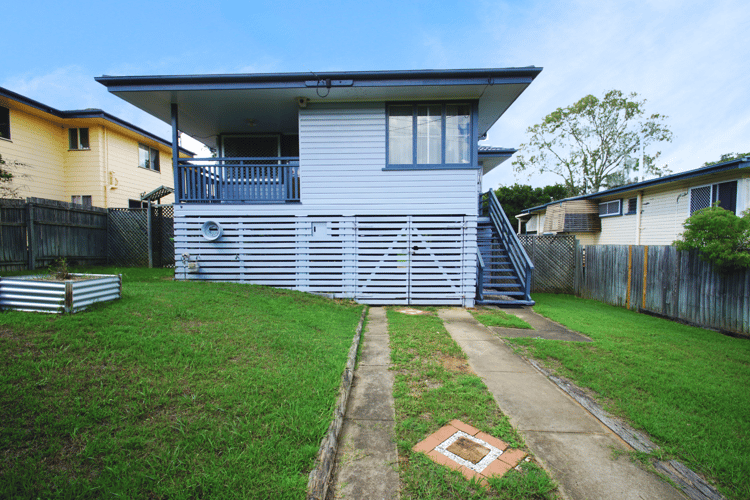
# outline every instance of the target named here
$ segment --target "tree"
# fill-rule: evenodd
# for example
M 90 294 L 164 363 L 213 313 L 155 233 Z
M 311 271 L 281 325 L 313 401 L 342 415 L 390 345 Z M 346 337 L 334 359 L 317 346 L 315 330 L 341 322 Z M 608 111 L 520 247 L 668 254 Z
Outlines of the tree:
M 721 273 L 728 273 L 738 269 L 750 267 L 750 211 L 745 211 L 740 218 L 732 212 L 719 207 L 718 202 L 711 207 L 705 208 L 697 211 L 687 219 L 684 224 L 685 232 L 681 235 L 683 239 L 672 242 L 678 250 L 697 249 L 702 260 L 712 263 L 717 271 Z
M 514 224 L 516 221 L 515 216 L 519 214 L 523 209 L 538 206 L 555 200 L 564 199 L 567 195 L 567 191 L 564 185 L 558 184 L 541 188 L 533 188 L 529 185 L 522 185 L 517 183 L 512 186 L 501 186 L 494 191 L 496 195 L 511 223 Z
M 626 95 L 618 90 L 610 90 L 601 100 L 592 95 L 587 95 L 574 104 L 565 108 L 559 108 L 545 117 L 543 121 L 526 129 L 530 136 L 527 143 L 521 145 L 522 154 L 517 155 L 513 165 L 517 173 L 526 171 L 551 172 L 561 176 L 570 196 L 596 192 L 602 187 L 614 187 L 619 183 L 628 182 L 630 171 L 660 176 L 670 172 L 666 167 L 658 168 L 654 162 L 661 154 L 645 155 L 644 166 L 634 156 L 642 146 L 662 142 L 671 142 L 672 133 L 664 123 L 666 116 L 658 114 L 645 115 L 645 100 L 638 100 L 635 92 Z
M 710 162 L 706 162 L 701 166 L 704 167 L 724 162 L 729 161 L 736 160 L 745 157 L 750 157 L 750 153 L 728 153 L 726 154 L 722 154 L 719 160 Z
M 18 198 L 21 186 L 13 186 L 12 182 L 14 178 L 23 177 L 27 177 L 28 175 L 24 173 L 18 173 L 14 172 L 20 167 L 27 167 L 29 166 L 16 160 L 5 160 L 0 154 L 0 198 Z

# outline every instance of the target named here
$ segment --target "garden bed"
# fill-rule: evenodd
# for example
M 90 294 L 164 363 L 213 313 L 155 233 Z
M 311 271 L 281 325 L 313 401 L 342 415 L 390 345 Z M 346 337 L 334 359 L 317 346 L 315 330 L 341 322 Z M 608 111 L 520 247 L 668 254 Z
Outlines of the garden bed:
M 122 295 L 122 275 L 76 274 L 72 274 L 69 279 L 60 280 L 51 275 L 39 275 L 4 278 L 0 277 L 0 310 L 11 310 L 57 313 L 75 313 L 94 303 L 119 299 Z

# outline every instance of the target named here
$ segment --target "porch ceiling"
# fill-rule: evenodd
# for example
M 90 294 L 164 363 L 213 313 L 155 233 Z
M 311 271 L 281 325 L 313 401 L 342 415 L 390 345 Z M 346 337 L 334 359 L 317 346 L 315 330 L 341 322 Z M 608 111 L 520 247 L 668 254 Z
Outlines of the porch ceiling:
M 179 129 L 212 147 L 216 147 L 216 138 L 221 133 L 256 133 L 271 132 L 296 133 L 298 128 L 299 97 L 309 99 L 309 106 L 321 102 L 343 102 L 435 100 L 460 100 L 477 99 L 479 103 L 479 133 L 484 134 L 510 106 L 541 70 L 541 68 L 517 68 L 472 70 L 439 70 L 417 71 L 276 74 L 266 75 L 215 75 L 100 77 L 96 80 L 108 87 L 109 91 L 167 123 L 171 123 L 171 103 L 179 104 Z

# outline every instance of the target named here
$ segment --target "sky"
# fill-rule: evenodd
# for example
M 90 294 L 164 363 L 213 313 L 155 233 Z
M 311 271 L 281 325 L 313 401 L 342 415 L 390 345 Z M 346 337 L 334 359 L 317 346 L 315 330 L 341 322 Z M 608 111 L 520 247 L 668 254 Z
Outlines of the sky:
M 748 0 L 683 1 L 673 0 L 487 1 L 483 0 L 313 1 L 131 0 L 115 11 L 109 2 L 25 0 L 4 4 L 4 45 L 0 55 L 0 86 L 62 110 L 99 108 L 165 138 L 171 137 L 170 127 L 111 94 L 93 78 L 102 75 L 143 75 L 489 68 L 536 66 L 544 70 L 490 131 L 484 145 L 518 148 L 528 137 L 526 130 L 557 108 L 567 106 L 590 94 L 601 97 L 611 88 L 636 93 L 646 101 L 646 112 L 664 114 L 675 137 L 672 142 L 649 147 L 648 154 L 661 151 L 660 163 L 677 172 L 694 169 L 727 153 L 750 152 L 750 8 Z M 551 174 L 516 175 L 509 160 L 484 177 L 484 189 L 517 182 L 539 187 L 562 181 Z M 198 153 L 199 145 L 186 140 L 182 145 Z

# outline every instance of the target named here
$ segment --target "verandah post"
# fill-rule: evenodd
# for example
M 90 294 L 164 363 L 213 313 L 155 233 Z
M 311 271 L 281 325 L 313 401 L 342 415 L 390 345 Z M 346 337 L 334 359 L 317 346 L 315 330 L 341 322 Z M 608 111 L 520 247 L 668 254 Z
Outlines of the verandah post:
M 172 161 L 174 182 L 175 198 L 175 204 L 179 203 L 183 196 L 182 191 L 182 187 L 180 183 L 178 168 L 179 160 L 179 141 L 178 118 L 178 107 L 177 103 L 171 103 L 171 114 L 172 136 Z

